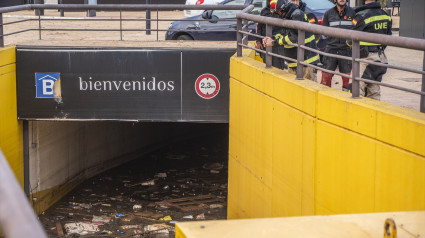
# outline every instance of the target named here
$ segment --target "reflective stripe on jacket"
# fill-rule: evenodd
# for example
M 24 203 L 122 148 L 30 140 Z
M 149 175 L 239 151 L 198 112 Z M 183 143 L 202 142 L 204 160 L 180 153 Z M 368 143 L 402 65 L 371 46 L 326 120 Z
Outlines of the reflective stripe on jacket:
M 284 45 L 285 49 L 284 50 L 284 56 L 292 58 L 296 60 L 297 58 L 297 48 L 289 44 L 296 44 L 298 41 L 298 31 L 295 29 L 286 29 L 283 34 L 278 34 L 274 35 L 274 45 Z M 286 20 L 293 20 L 305 22 L 309 22 L 307 16 L 304 12 L 297 8 L 298 9 L 293 9 L 289 11 L 285 17 Z M 305 50 L 304 55 L 304 61 L 311 64 L 316 64 L 319 62 L 319 58 L 318 54 L 307 50 Z M 310 48 L 317 49 L 315 37 L 312 33 L 306 31 L 305 36 L 305 45 Z M 292 68 L 297 66 L 297 63 L 295 62 L 288 61 L 288 66 Z
M 383 10 L 382 10 L 379 2 L 373 2 L 360 7 L 355 10 L 356 14 L 353 20 L 354 30 L 362 31 L 366 32 L 382 34 L 392 35 L 392 21 L 390 16 Z M 367 42 L 360 42 L 360 46 L 380 46 L 380 44 L 373 43 Z
M 322 24 L 323 26 L 327 26 L 332 27 L 344 29 L 353 29 L 353 19 L 355 15 L 354 9 L 349 6 L 345 6 L 344 11 L 340 14 L 336 6 L 326 11 L 323 17 Z M 343 49 L 348 47 L 346 43 L 346 39 L 335 38 L 333 37 L 328 37 L 326 41 L 326 48 L 333 49 Z

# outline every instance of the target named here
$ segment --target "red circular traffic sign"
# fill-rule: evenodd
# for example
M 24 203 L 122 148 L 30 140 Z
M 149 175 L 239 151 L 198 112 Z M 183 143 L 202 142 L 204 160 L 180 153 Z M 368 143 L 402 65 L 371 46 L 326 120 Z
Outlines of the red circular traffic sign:
M 200 75 L 197 79 L 195 83 L 195 90 L 199 96 L 205 99 L 209 99 L 213 98 L 219 93 L 220 87 L 220 83 L 217 77 L 211 74 L 207 73 Z

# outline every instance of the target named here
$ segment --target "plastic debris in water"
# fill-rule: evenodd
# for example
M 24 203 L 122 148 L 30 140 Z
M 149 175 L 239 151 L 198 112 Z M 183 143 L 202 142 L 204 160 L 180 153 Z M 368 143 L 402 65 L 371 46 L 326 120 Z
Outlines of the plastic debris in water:
M 139 225 L 124 225 L 119 227 L 124 230 L 129 229 L 139 229 L 142 227 Z
M 140 184 L 143 186 L 151 186 L 155 185 L 155 180 L 153 179 L 151 180 L 146 181 Z
M 166 216 L 164 217 L 159 219 L 159 220 L 164 221 L 172 221 L 172 220 L 171 216 Z
M 93 224 L 89 223 L 77 222 L 79 223 L 69 223 L 64 225 L 65 228 L 68 234 L 76 233 L 80 235 L 86 235 L 86 234 L 99 231 L 98 225 Z
M 197 215 L 196 218 L 197 220 L 201 220 L 205 219 L 205 217 L 204 213 Z
M 152 225 L 148 225 L 144 227 L 144 231 L 154 231 L 156 233 L 162 233 L 169 234 L 169 231 L 174 229 L 170 226 L 165 224 L 154 224 Z
M 218 208 L 222 208 L 225 207 L 221 204 L 212 204 L 208 206 L 212 209 Z
M 138 204 L 136 204 L 133 206 L 133 210 L 136 211 L 142 209 L 142 205 Z
M 167 173 L 158 173 L 154 176 L 156 177 L 161 178 L 166 178 L 167 177 Z
M 111 221 L 111 217 L 105 215 L 101 216 L 97 216 L 93 215 L 92 222 L 95 223 L 97 222 L 102 223 L 109 223 Z

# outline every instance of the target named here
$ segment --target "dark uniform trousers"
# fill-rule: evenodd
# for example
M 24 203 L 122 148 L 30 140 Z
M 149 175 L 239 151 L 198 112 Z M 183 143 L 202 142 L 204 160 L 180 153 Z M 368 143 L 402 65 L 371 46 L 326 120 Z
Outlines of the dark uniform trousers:
M 342 29 L 352 29 L 353 25 L 352 21 L 355 15 L 354 9 L 348 6 L 343 7 L 345 8 L 340 12 L 337 6 L 336 6 L 326 11 L 325 16 L 324 14 L 322 25 L 325 26 Z M 327 37 L 327 43 L 325 52 L 342 56 L 351 56 L 351 50 L 346 43 L 347 40 L 333 37 Z M 338 68 L 340 73 L 349 74 L 351 73 L 352 65 L 351 61 L 347 60 L 340 59 L 333 57 L 323 56 L 323 68 L 327 70 L 335 71 L 338 66 Z M 331 83 L 333 74 L 322 71 L 322 77 L 321 84 L 331 87 Z M 342 86 L 343 90 L 348 91 L 349 81 L 349 77 L 342 77 L 343 86 Z
M 382 34 L 391 35 L 392 22 L 390 17 L 386 12 L 382 10 L 379 2 L 374 2 L 362 6 L 356 9 L 356 15 L 353 20 L 354 30 Z M 385 46 L 379 44 L 366 42 L 360 42 L 361 49 L 360 52 L 360 57 L 367 60 L 387 64 L 388 61 L 384 51 L 385 50 Z M 361 78 L 367 79 L 379 82 L 381 82 L 388 68 L 365 63 L 360 63 L 360 74 Z M 380 101 L 380 86 L 376 84 L 360 82 L 360 95 L 375 99 Z

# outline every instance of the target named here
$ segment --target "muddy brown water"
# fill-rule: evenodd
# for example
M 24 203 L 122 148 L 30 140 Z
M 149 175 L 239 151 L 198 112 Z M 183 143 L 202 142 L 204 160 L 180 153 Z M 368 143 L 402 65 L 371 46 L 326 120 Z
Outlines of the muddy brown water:
M 174 222 L 219 219 L 226 219 L 227 213 L 227 184 L 228 132 L 227 125 L 220 125 L 214 134 L 175 142 L 157 151 L 140 157 L 140 158 L 98 175 L 82 183 L 65 197 L 39 216 L 40 221 L 49 237 L 175 237 Z

